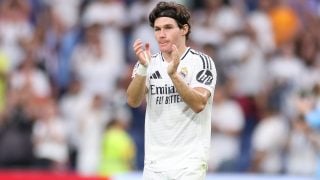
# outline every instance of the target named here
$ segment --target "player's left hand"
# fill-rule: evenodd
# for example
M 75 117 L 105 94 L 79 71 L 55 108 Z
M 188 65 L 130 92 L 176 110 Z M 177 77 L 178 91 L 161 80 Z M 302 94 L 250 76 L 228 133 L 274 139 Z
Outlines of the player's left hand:
M 174 75 L 172 74 L 176 73 L 178 66 L 180 62 L 179 52 L 176 46 L 177 45 L 172 45 L 171 60 L 167 69 L 167 71 L 169 75 Z

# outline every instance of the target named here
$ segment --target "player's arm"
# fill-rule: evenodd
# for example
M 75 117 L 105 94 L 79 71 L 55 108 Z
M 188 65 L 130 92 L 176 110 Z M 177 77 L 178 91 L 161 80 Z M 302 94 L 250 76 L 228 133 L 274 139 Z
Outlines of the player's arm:
M 207 102 L 211 94 L 210 91 L 204 88 L 200 87 L 192 88 L 187 85 L 176 72 L 172 74 L 171 73 L 170 77 L 177 91 L 186 104 L 195 112 L 198 113 L 202 111 L 206 105 Z
M 130 83 L 127 89 L 127 101 L 128 105 L 132 107 L 136 107 L 140 106 L 144 98 L 146 91 L 146 86 L 145 88 L 146 80 L 146 76 L 137 75 L 137 73 Z
M 133 46 L 135 53 L 138 58 L 139 61 L 134 69 L 133 76 L 133 78 L 129 85 L 127 89 L 127 101 L 128 105 L 132 107 L 136 107 L 140 106 L 142 102 L 147 91 L 146 84 L 146 78 L 148 65 L 150 57 L 150 49 L 149 44 L 146 44 L 144 48 L 141 39 L 137 39 L 134 43 Z
M 168 67 L 168 74 L 170 77 L 177 91 L 186 104 L 195 112 L 197 113 L 202 111 L 205 107 L 210 96 L 211 96 L 211 92 L 207 89 L 203 87 L 197 87 L 193 88 L 187 85 L 182 78 L 178 75 L 177 70 L 178 64 L 179 66 L 180 60 L 179 55 L 177 47 L 173 44 L 172 59 L 172 60 Z

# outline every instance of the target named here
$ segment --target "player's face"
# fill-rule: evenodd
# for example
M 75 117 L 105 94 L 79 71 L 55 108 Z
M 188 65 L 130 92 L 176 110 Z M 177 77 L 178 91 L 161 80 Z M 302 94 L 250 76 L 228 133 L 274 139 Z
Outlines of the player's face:
M 185 33 L 184 30 L 179 28 L 176 22 L 173 18 L 165 17 L 160 17 L 155 20 L 154 27 L 155 36 L 159 46 L 160 51 L 166 53 L 170 53 L 172 50 L 172 45 L 175 44 L 178 48 L 185 37 Z

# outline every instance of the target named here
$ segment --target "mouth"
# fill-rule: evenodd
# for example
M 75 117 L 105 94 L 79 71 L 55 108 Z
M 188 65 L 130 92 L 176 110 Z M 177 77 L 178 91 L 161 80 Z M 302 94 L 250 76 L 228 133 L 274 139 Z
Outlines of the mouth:
M 170 43 L 168 42 L 159 42 L 160 47 L 161 46 L 164 46 Z

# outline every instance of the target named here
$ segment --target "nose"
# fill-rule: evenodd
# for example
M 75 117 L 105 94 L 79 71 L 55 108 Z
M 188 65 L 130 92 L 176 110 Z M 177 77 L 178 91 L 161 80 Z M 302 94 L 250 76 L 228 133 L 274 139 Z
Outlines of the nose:
M 161 37 L 165 37 L 165 33 L 164 29 L 161 29 L 160 32 L 159 36 Z

